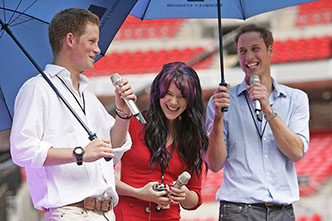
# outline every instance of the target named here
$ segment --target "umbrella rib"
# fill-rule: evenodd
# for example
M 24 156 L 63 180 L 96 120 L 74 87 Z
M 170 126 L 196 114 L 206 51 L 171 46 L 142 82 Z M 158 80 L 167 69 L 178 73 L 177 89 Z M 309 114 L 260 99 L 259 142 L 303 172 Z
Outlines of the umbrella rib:
M 1 85 L 0 87 L 0 99 L 2 99 L 6 108 L 8 113 L 11 120 L 12 121 L 13 120 L 8 107 L 5 97 L 2 90 Z
M 4 15 L 4 21 L 6 24 L 6 16 L 5 9 L 3 13 Z M 3 2 L 3 8 L 5 8 L 5 0 L 1 1 Z M 1 38 L 1 37 L 0 36 L 0 38 Z
M 146 13 L 149 6 L 151 2 L 151 0 L 149 0 L 149 2 L 147 6 L 141 19 L 142 21 L 144 18 Z
M 9 24 L 11 20 L 15 14 L 15 13 L 20 5 L 21 5 L 22 1 L 22 0 L 17 4 L 15 11 L 14 9 L 14 12 L 10 18 L 8 22 L 8 24 Z
M 18 23 L 16 23 L 11 25 L 11 27 L 12 27 L 25 23 L 30 21 L 34 19 L 32 18 L 29 19 Z
M 39 0 L 36 0 L 28 6 L 23 12 L 19 12 L 19 16 L 16 17 L 11 23 L 11 24 L 17 20 L 23 13 L 25 16 L 25 12 L 37 2 Z M 10 25 L 10 22 L 16 12 L 18 12 L 17 10 L 21 3 L 23 1 L 21 0 L 20 3 L 19 3 L 14 11 L 14 12 L 11 17 L 9 21 L 8 22 Z
M 32 16 L 24 13 L 22 12 L 17 12 L 20 13 L 22 15 L 24 15 L 33 19 L 35 19 L 46 24 L 50 24 L 48 22 Z M 15 12 L 15 11 L 11 9 L 7 9 L 2 7 L 0 7 L 0 9 L 3 9 L 8 11 Z
M 242 2 L 242 0 L 239 0 L 240 6 L 241 6 L 241 10 L 243 18 L 244 21 L 246 18 L 245 13 L 244 15 L 244 10 Z

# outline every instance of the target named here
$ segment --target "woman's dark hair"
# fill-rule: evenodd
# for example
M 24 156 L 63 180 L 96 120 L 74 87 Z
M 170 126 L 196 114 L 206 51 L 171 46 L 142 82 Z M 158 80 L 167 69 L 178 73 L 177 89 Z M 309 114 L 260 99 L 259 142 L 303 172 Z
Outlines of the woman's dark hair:
M 185 110 L 175 121 L 176 128 L 174 140 L 178 153 L 186 164 L 190 173 L 194 172 L 198 175 L 201 173 L 203 160 L 202 156 L 206 153 L 208 146 L 209 139 L 206 132 L 204 124 L 204 107 L 202 99 L 202 92 L 199 79 L 194 69 L 182 62 L 172 62 L 164 65 L 160 73 L 157 75 L 152 84 L 150 98 L 151 103 L 146 116 L 147 120 L 147 124 L 145 127 L 145 132 L 144 139 L 151 153 L 150 159 L 152 168 L 154 168 L 155 164 L 161 160 L 165 160 L 167 151 L 165 147 L 168 132 L 167 120 L 160 106 L 160 99 L 164 98 L 172 81 L 174 81 L 177 88 L 181 91 L 181 95 L 187 100 L 187 106 Z

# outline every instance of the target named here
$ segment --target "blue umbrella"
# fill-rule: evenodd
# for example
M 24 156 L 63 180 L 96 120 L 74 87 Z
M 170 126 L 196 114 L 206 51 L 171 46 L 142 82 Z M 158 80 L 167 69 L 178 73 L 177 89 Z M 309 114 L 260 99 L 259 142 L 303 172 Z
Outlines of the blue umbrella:
M 139 0 L 130 14 L 143 20 L 151 19 L 170 18 L 218 18 L 219 41 L 221 76 L 221 81 L 220 85 L 225 86 L 227 85 L 224 78 L 223 58 L 222 47 L 222 31 L 221 18 L 227 18 L 242 19 L 244 20 L 255 15 L 287 7 L 301 4 L 318 0 Z M 223 111 L 227 111 L 227 109 L 223 109 Z
M 118 30 L 137 1 L 138 0 L 72 0 L 68 1 L 64 0 L 3 0 L 0 6 L 0 47 L 1 51 L 0 56 L 0 130 L 10 129 L 13 113 L 14 101 L 18 91 L 22 84 L 29 78 L 39 73 L 41 73 L 55 91 L 58 91 L 47 78 L 40 67 L 44 67 L 48 63 L 52 63 L 52 54 L 51 49 L 48 43 L 48 24 L 57 12 L 67 8 L 82 8 L 87 9 L 95 13 L 99 17 L 101 22 L 100 29 L 100 40 L 99 45 L 102 53 L 96 58 L 96 61 L 105 54 L 111 42 Z M 94 135 L 76 115 L 77 119 L 86 130 L 92 139 Z M 64 99 L 60 97 L 74 115 L 75 113 Z

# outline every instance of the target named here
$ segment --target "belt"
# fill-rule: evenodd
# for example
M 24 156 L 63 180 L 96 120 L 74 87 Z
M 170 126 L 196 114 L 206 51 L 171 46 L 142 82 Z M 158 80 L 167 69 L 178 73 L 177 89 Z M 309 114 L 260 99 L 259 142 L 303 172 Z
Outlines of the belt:
M 262 208 L 270 207 L 274 207 L 285 208 L 289 206 L 292 206 L 292 204 L 285 204 L 269 203 L 257 203 L 253 204 L 248 204 L 252 206 L 264 207 Z
M 93 210 L 107 212 L 113 209 L 113 203 L 111 199 L 99 199 L 91 197 L 89 197 L 79 202 L 67 205 L 65 206 L 74 206 L 83 208 L 89 210 Z M 50 210 L 48 209 L 44 209 L 43 212 L 47 212 Z
M 100 199 L 89 197 L 82 201 L 75 203 L 67 205 L 68 206 L 74 206 L 84 208 L 88 210 L 94 210 L 107 212 L 113 209 L 113 203 L 111 199 L 105 200 L 107 199 Z
M 289 206 L 292 206 L 292 204 L 285 204 L 269 203 L 256 203 L 252 204 L 238 203 L 230 202 L 226 201 L 222 201 L 220 202 L 224 204 L 224 207 L 227 207 L 227 204 L 231 204 L 240 206 L 244 206 L 246 205 L 250 207 L 255 206 L 265 208 L 269 207 L 280 208 L 285 208 Z

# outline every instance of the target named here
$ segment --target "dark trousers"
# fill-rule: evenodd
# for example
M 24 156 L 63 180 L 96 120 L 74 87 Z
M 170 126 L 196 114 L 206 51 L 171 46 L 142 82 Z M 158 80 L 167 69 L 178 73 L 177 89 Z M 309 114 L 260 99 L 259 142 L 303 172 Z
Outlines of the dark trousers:
M 256 204 L 250 204 L 234 203 L 222 201 L 220 202 L 219 217 L 219 221 L 295 221 L 295 217 L 293 207 L 292 205 L 275 205 L 277 204 L 270 205 L 262 203 Z

